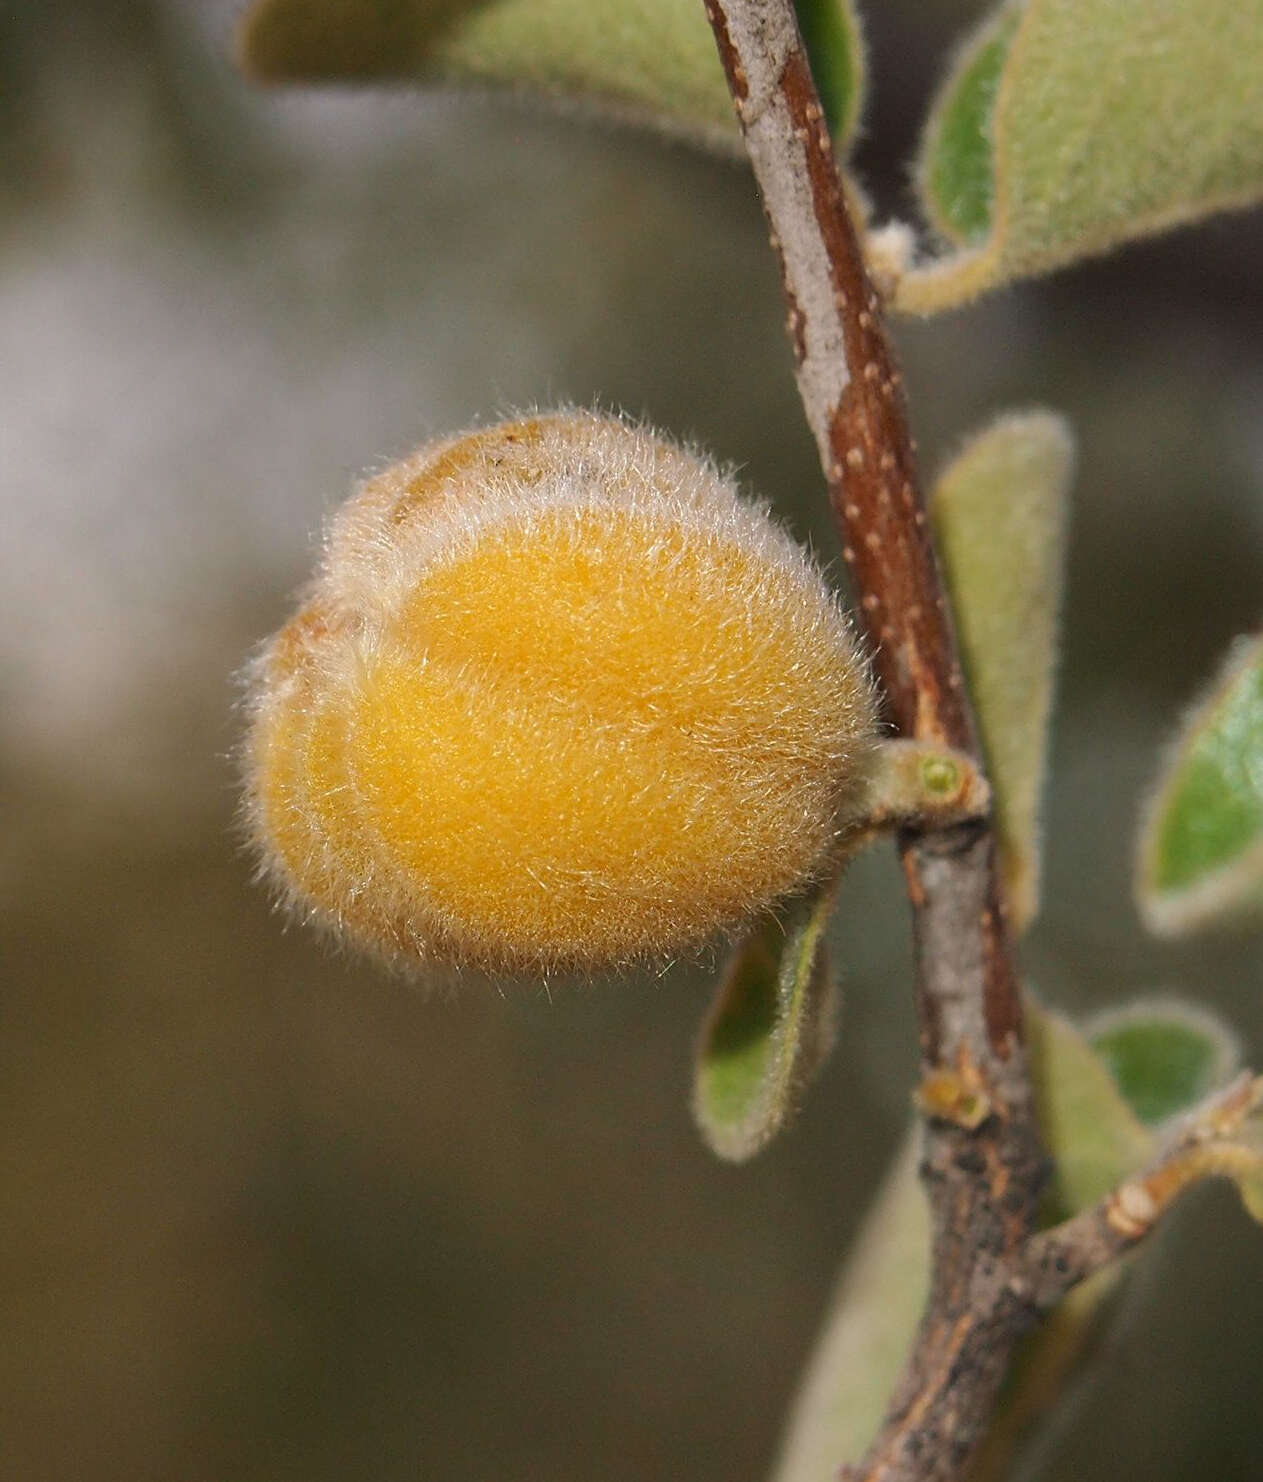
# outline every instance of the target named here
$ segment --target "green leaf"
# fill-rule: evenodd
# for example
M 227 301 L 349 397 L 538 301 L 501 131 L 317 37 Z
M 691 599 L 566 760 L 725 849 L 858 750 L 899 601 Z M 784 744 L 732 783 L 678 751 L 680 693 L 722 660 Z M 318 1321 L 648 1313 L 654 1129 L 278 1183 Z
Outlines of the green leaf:
M 1263 636 L 1238 641 L 1211 689 L 1191 710 L 1162 770 L 1141 833 L 1138 852 L 1137 897 L 1142 916 L 1153 931 L 1170 936 L 1263 907 Z
M 725 972 L 703 1030 L 696 1067 L 693 1102 L 695 1118 L 707 1142 L 719 1156 L 731 1161 L 745 1161 L 767 1144 L 790 1116 L 797 1091 L 816 1073 L 832 1042 L 836 989 L 829 965 L 825 932 L 833 902 L 835 885 L 792 903 L 785 923 L 770 918 L 754 929 L 736 949 Z
M 1239 1065 L 1239 1046 L 1230 1029 L 1215 1015 L 1200 1007 L 1167 997 L 1141 1001 L 1100 1015 L 1086 1025 L 1084 1031 L 1094 1051 L 1100 1056 L 1131 1108 L 1145 1125 L 1157 1125 L 1186 1110 L 1229 1081 Z
M 1064 1016 L 1041 1006 L 1028 996 L 1026 1001 L 1028 1044 L 1042 1132 L 1056 1163 L 1049 1208 L 1050 1216 L 1067 1217 L 1095 1203 L 1154 1155 L 1155 1140 L 1126 1101 L 1102 1059 L 1093 1050 L 1085 1036 Z
M 841 1463 L 858 1459 L 876 1434 L 886 1404 L 914 1340 L 929 1284 L 930 1214 L 917 1176 L 919 1129 L 913 1129 L 884 1183 L 849 1253 L 835 1297 L 790 1417 L 772 1482 L 817 1482 L 835 1476 Z M 1046 1214 L 1048 1223 L 1086 1208 L 1152 1157 L 1156 1141 L 1131 1112 L 1105 1067 L 1082 1036 L 1064 1017 L 1042 1007 L 1028 995 L 1026 1013 L 1040 1124 L 1058 1170 Z M 1005 1435 L 990 1454 L 997 1464 L 1014 1434 L 1038 1414 L 1049 1387 L 1055 1388 L 1077 1354 L 1093 1312 L 1109 1288 L 1109 1281 L 1094 1285 L 1034 1336 L 1023 1358 L 1024 1373 L 1008 1391 L 999 1423 Z
M 972 243 L 985 236 L 991 224 L 994 193 L 991 115 L 1018 16 L 1014 11 L 1001 11 L 958 62 L 958 73 L 947 90 L 942 109 L 931 120 L 931 135 L 925 146 L 926 191 L 925 200 L 932 224 L 946 237 L 958 243 Z
M 1263 0 L 1150 0 L 1122 5 L 1113 0 L 1009 0 L 977 31 L 958 58 L 930 114 L 918 167 L 927 218 L 958 250 L 908 273 L 898 287 L 896 306 L 915 312 L 937 312 L 1014 279 L 1047 271 L 1143 235 L 1263 199 L 1263 90 L 1260 86 L 1259 38 L 1263 33 Z
M 264 82 L 354 82 L 390 80 L 504 85 L 584 101 L 601 109 L 684 133 L 699 142 L 733 148 L 739 139 L 734 110 L 701 0 L 382 0 L 254 0 L 238 31 L 238 55 L 246 73 Z M 800 18 L 821 98 L 840 142 L 854 129 L 862 100 L 862 36 L 848 0 L 799 0 Z
M 1020 932 L 1038 911 L 1040 881 L 1040 811 L 1053 692 L 1070 484 L 1074 465 L 1074 441 L 1067 422 L 1048 411 L 1006 414 L 974 437 L 943 472 L 932 495 L 931 508 L 987 756 L 1011 921 Z

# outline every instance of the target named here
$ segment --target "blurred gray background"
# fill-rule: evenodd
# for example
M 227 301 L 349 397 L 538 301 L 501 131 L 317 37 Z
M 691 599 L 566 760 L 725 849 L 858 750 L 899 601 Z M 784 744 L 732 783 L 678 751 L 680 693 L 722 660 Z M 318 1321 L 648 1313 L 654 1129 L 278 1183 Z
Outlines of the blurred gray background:
M 841 1048 L 790 1134 L 745 1170 L 718 1166 L 701 1147 L 687 1113 L 690 1057 L 708 970 L 547 994 L 533 987 L 434 996 L 329 949 L 272 913 L 235 835 L 235 675 L 253 645 L 279 623 L 312 561 L 321 521 L 360 469 L 478 415 L 566 398 L 624 407 L 744 465 L 749 480 L 831 561 L 815 455 L 796 403 L 774 268 L 746 170 L 657 140 L 497 101 L 395 93 L 265 95 L 249 91 L 228 61 L 234 5 L 186 0 L 29 0 L 0 18 L 0 962 L 0 1473 L 6 1478 L 209 1482 L 546 1482 L 730 1482 L 761 1477 L 841 1255 L 906 1118 L 913 1050 L 905 906 L 884 851 L 853 871 L 836 928 L 848 999 Z M 1234 634 L 1259 623 L 1263 573 L 1263 221 L 1229 217 L 898 333 L 927 466 L 996 409 L 1043 402 L 1070 414 L 1082 441 L 1049 821 L 1047 907 L 1024 956 L 1045 997 L 1078 1011 L 1158 988 L 1180 988 L 1232 1015 L 1255 1059 L 1263 1055 L 1261 939 L 1210 936 L 1173 949 L 1146 940 L 1129 899 L 1129 866 L 1138 801 L 1164 734 Z M 1020 1476 L 1130 1482 L 1262 1476 L 1263 1242 L 1225 1192 L 1206 1191 L 1146 1253 L 1096 1364 Z M 883 211 L 910 209 L 904 167 L 943 55 L 979 6 L 890 0 L 867 8 L 875 79 L 860 164 Z

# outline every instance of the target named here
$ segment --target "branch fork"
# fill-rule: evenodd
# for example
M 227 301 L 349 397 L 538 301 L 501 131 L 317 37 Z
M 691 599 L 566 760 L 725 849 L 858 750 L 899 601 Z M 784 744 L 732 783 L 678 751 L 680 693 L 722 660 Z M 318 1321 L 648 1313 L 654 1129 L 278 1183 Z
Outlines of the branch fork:
M 1151 1232 L 1183 1192 L 1200 1181 L 1217 1176 L 1241 1181 L 1263 1173 L 1263 1154 L 1245 1138 L 1263 1107 L 1263 1078 L 1246 1071 L 1183 1119 L 1151 1165 L 1112 1191 L 1094 1207 L 1034 1237 L 1027 1247 L 1024 1272 L 1015 1279 L 1015 1291 L 1040 1311 L 1051 1310 L 1076 1284 L 1119 1258 Z

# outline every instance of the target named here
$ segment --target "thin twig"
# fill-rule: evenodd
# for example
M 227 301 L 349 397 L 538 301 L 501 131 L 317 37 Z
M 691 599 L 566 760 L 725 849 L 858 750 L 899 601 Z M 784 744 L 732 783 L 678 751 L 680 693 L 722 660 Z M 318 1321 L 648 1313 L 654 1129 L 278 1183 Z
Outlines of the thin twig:
M 1263 1106 L 1263 1079 L 1248 1071 L 1192 1113 L 1150 1166 L 1126 1181 L 1097 1204 L 1066 1221 L 1033 1237 L 1027 1246 L 1026 1270 L 1018 1279 L 1018 1291 L 1041 1311 L 1051 1310 L 1076 1284 L 1118 1259 L 1147 1236 L 1183 1192 L 1197 1182 L 1216 1176 L 1235 1178 L 1258 1176 L 1263 1166 L 1263 1155 L 1235 1137 L 1247 1120 Z
M 900 734 L 978 754 L 976 733 L 922 499 L 900 377 L 883 323 L 881 300 L 869 279 L 790 0 L 705 0 L 760 190 L 781 268 L 800 393 L 817 445 L 890 718 Z M 992 834 L 985 822 L 901 835 L 900 846 L 913 910 L 923 1082 L 934 1085 L 933 1105 L 942 1112 L 928 1121 L 924 1165 L 934 1230 L 932 1292 L 914 1355 L 871 1453 L 850 1476 L 870 1482 L 922 1482 L 959 1477 L 983 1431 L 1011 1353 L 1031 1314 L 1011 1283 L 1034 1225 L 1044 1169 L 1023 1042 L 1017 977 L 996 874 Z M 954 1076 L 962 1089 L 957 1101 L 943 1089 Z M 951 1120 L 955 1104 L 970 1108 L 967 1117 Z

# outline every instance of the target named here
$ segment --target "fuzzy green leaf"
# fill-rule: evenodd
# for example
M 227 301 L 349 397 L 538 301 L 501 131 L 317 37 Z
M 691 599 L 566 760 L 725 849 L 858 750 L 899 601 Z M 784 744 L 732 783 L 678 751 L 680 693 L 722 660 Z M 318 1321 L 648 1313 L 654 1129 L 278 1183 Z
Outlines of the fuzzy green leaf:
M 1052 413 L 1034 411 L 1005 415 L 974 437 L 944 471 L 933 493 L 931 507 L 987 755 L 1011 919 L 1020 931 L 1038 910 L 1040 877 L 1040 812 L 1052 702 L 1070 484 L 1075 460 L 1073 438 L 1066 421 Z
M 895 303 L 913 312 L 933 312 L 954 306 L 988 289 L 1102 252 L 1124 241 L 1263 198 L 1263 78 L 1259 58 L 1263 0 L 1151 0 L 1126 6 L 1111 0 L 1008 0 L 967 43 L 932 109 L 918 170 L 928 219 L 958 250 L 906 275 Z
M 962 59 L 953 87 L 932 121 L 933 136 L 927 144 L 924 167 L 927 172 L 925 202 L 933 226 L 955 243 L 971 243 L 984 238 L 990 226 L 994 196 L 993 163 L 990 129 L 991 116 L 1017 18 L 1015 11 L 1001 11 Z
M 770 918 L 751 932 L 733 953 L 705 1024 L 696 1064 L 693 1101 L 695 1119 L 707 1142 L 719 1156 L 731 1161 L 746 1161 L 768 1143 L 792 1113 L 796 1093 L 815 1074 L 832 1043 L 836 990 L 828 959 L 825 932 L 833 903 L 833 887 L 808 895 L 791 906 L 785 923 Z
M 1145 1125 L 1157 1125 L 1191 1107 L 1228 1082 L 1239 1063 L 1239 1048 L 1230 1028 L 1206 1009 L 1166 997 L 1141 1001 L 1100 1015 L 1084 1028 L 1093 1049 L 1104 1062 L 1129 1105 Z
M 1239 641 L 1209 692 L 1190 711 L 1160 776 L 1139 840 L 1136 896 L 1143 916 L 1153 931 L 1169 936 L 1263 907 L 1263 636 Z
M 929 1212 L 917 1175 L 919 1136 L 914 1128 L 881 1188 L 847 1259 L 833 1303 L 790 1416 L 773 1482 L 818 1482 L 836 1475 L 841 1462 L 858 1459 L 876 1434 L 888 1398 L 914 1340 L 929 1284 Z M 1049 1222 L 1083 1210 L 1152 1157 L 1155 1141 L 1126 1104 L 1102 1062 L 1070 1022 L 1027 997 L 1026 1010 L 1040 1124 L 1059 1171 L 1046 1213 Z M 1027 1344 L 1022 1371 L 1006 1393 L 998 1423 L 1004 1433 L 989 1457 L 998 1466 L 1013 1435 L 1039 1411 L 1040 1399 L 1075 1359 L 1080 1341 L 1110 1282 L 1092 1284 Z
M 713 145 L 734 148 L 739 138 L 729 93 L 701 0 L 431 0 L 254 0 L 239 29 L 238 52 L 245 72 L 264 82 L 351 82 L 397 80 L 504 85 L 582 101 L 600 109 L 655 124 Z M 848 0 L 799 0 L 800 20 L 824 105 L 838 139 L 847 138 L 857 122 L 862 92 L 862 37 Z
M 1125 1100 L 1103 1060 L 1094 1051 L 1083 1033 L 1062 1015 L 1026 999 L 1029 1052 L 1042 1132 L 1056 1162 L 1049 1212 L 1064 1218 L 1094 1203 L 1153 1156 L 1156 1141 Z

